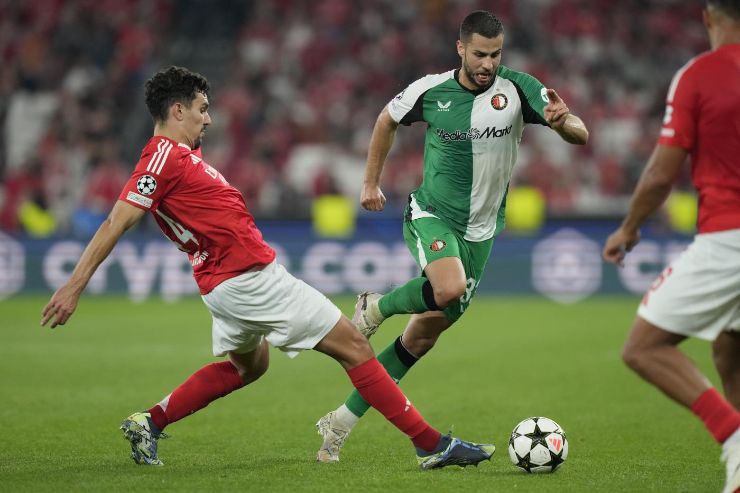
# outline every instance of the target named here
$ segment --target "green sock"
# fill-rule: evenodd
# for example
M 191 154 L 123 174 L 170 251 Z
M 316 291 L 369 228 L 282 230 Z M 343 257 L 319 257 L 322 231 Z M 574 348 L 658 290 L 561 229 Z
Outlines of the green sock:
M 429 280 L 424 277 L 418 277 L 412 279 L 403 285 L 382 296 L 378 302 L 378 307 L 382 315 L 386 318 L 394 314 L 415 313 L 422 313 L 430 310 L 425 300 L 422 287 Z
M 377 358 L 392 378 L 398 383 L 418 359 L 406 350 L 401 343 L 399 337 L 379 354 Z M 358 417 L 362 417 L 371 406 L 363 399 L 357 390 L 353 391 L 344 403 L 350 411 Z

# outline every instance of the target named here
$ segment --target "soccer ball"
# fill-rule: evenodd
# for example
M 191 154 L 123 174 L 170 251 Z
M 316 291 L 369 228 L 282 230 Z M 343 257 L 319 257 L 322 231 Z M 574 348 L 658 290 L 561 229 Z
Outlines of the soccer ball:
M 508 450 L 510 458 L 513 464 L 527 473 L 551 472 L 556 470 L 566 459 L 568 455 L 568 443 L 564 430 L 554 421 L 545 417 L 530 417 L 517 424 L 512 433 L 510 438 Z

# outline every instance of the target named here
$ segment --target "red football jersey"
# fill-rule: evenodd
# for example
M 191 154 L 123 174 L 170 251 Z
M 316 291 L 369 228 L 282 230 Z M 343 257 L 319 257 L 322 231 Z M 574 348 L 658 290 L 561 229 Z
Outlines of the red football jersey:
M 658 143 L 683 148 L 689 151 L 692 159 L 692 178 L 699 195 L 698 231 L 704 233 L 740 228 L 740 44 L 729 44 L 695 57 L 677 72 L 668 91 L 666 112 Z
M 263 240 L 261 232 L 257 228 L 240 192 L 231 186 L 217 170 L 210 166 L 187 146 L 161 136 L 154 136 L 146 145 L 131 177 L 118 198 L 132 205 L 151 212 L 164 234 L 189 255 L 195 279 L 202 294 L 207 294 L 223 281 L 236 276 L 255 266 L 269 264 L 275 257 L 275 251 Z

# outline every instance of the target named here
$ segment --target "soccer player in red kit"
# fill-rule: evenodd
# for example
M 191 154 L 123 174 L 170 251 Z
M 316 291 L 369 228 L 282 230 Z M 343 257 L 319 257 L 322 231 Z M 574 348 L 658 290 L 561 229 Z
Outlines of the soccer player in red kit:
M 639 225 L 664 202 L 687 156 L 691 156 L 692 177 L 699 196 L 698 234 L 687 250 L 661 273 L 643 299 L 622 354 L 627 365 L 678 403 L 689 408 L 700 418 L 717 441 L 723 444 L 722 457 L 727 466 L 726 492 L 736 492 L 740 487 L 740 320 L 740 0 L 708 0 L 703 15 L 712 50 L 694 58 L 677 72 L 669 88 L 665 117 L 658 142 L 634 192 L 628 212 L 621 226 L 607 240 L 602 254 L 607 261 L 621 265 L 625 256 L 640 240 Z M 677 347 L 687 336 L 713 341 L 714 362 L 722 381 L 726 398 L 721 395 Z
M 146 103 L 155 123 L 154 134 L 144 149 L 132 175 L 111 212 L 87 246 L 67 283 L 56 291 L 43 310 L 41 324 L 64 325 L 70 318 L 89 279 L 126 230 L 135 224 L 149 211 L 167 237 L 188 254 L 202 298 L 212 315 L 212 339 L 214 356 L 228 356 L 228 360 L 204 366 L 152 408 L 129 416 L 120 426 L 131 445 L 132 457 L 138 464 L 161 465 L 156 448 L 165 427 L 207 406 L 211 402 L 258 379 L 268 369 L 268 343 L 294 356 L 301 350 L 314 349 L 333 357 L 347 372 L 354 386 L 380 413 L 411 438 L 417 452 L 417 460 L 422 469 L 474 464 L 490 459 L 495 449 L 494 445 L 480 445 L 442 435 L 425 421 L 376 359 L 368 341 L 344 315 L 324 295 L 291 275 L 275 260 L 275 251 L 264 242 L 240 193 L 196 153 L 211 119 L 208 112 L 208 81 L 201 76 L 178 66 L 156 73 L 146 84 Z

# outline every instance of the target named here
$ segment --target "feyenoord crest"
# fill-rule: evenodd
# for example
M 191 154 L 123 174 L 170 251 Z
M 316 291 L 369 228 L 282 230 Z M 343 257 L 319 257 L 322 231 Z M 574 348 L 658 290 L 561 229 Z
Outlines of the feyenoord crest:
M 157 184 L 155 178 L 149 175 L 143 175 L 137 182 L 137 190 L 143 195 L 151 195 L 156 189 Z
M 435 251 L 440 251 L 446 247 L 446 243 L 442 240 L 434 240 L 430 245 L 430 250 Z
M 508 105 L 508 100 L 505 94 L 501 93 L 497 93 L 492 97 L 491 102 L 492 107 L 497 110 L 503 110 Z

